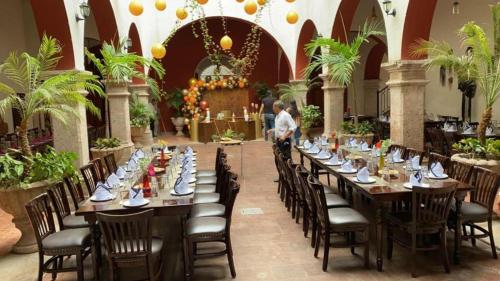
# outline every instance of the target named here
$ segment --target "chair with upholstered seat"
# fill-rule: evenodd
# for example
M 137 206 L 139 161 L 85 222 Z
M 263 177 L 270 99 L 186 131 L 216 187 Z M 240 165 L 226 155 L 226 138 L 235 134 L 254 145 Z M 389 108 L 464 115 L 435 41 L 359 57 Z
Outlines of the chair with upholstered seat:
M 493 258 L 497 259 L 497 255 L 493 233 L 492 221 L 494 216 L 493 210 L 495 199 L 497 195 L 500 184 L 500 175 L 490 170 L 480 167 L 474 167 L 472 179 L 472 184 L 475 188 L 471 193 L 470 202 L 463 202 L 461 208 L 462 220 L 462 224 L 465 228 L 467 225 L 470 229 L 470 233 L 465 232 L 462 238 L 467 239 L 471 239 L 473 245 L 475 246 L 476 239 L 481 238 L 489 238 Z M 488 230 L 478 225 L 478 223 L 488 222 Z M 476 234 L 475 229 L 481 232 L 480 234 Z M 451 215 L 455 215 L 453 211 Z M 454 212 L 454 205 L 452 208 Z
M 236 181 L 231 180 L 228 187 L 229 191 L 228 202 L 226 206 L 224 217 L 199 217 L 191 218 L 185 223 L 184 234 L 185 265 L 188 279 L 192 276 L 194 262 L 198 259 L 223 255 L 227 255 L 232 278 L 236 278 L 236 272 L 234 264 L 230 230 L 232 213 L 237 194 L 239 193 L 240 187 Z M 202 243 L 206 243 L 209 242 L 221 242 L 225 244 L 225 250 L 218 252 L 205 252 L 201 253 L 197 250 L 197 246 Z
M 76 176 L 74 177 L 66 177 L 63 179 L 65 183 L 68 188 L 70 195 L 72 199 L 75 210 L 77 210 L 82 202 L 85 201 L 85 197 L 81 183 L 81 182 Z
M 387 215 L 387 253 L 388 259 L 392 259 L 393 242 L 396 242 L 402 246 L 411 250 L 412 258 L 412 277 L 416 277 L 416 255 L 417 251 L 425 251 L 440 250 L 445 270 L 448 274 L 450 272 L 448 256 L 446 244 L 446 223 L 453 197 L 455 193 L 455 185 L 441 188 L 432 188 L 412 187 L 412 197 L 411 212 L 398 212 Z M 436 240 L 440 242 L 433 243 Z
M 222 171 L 219 176 L 216 185 L 200 185 L 196 184 L 194 197 L 193 198 L 193 204 L 219 203 L 223 201 L 222 195 L 224 187 L 225 187 L 223 183 L 227 173 L 229 172 L 230 168 L 225 159 L 223 159 Z
M 88 194 L 90 197 L 94 193 L 97 187 L 97 183 L 101 180 L 98 177 L 97 172 L 98 174 L 96 167 L 93 163 L 90 163 L 81 167 L 80 166 L 80 170 L 87 188 Z
M 316 206 L 318 221 L 318 228 L 315 246 L 315 257 L 318 257 L 318 253 L 321 240 L 323 240 L 323 263 L 322 267 L 323 271 L 327 271 L 330 247 L 339 248 L 350 248 L 353 255 L 355 247 L 364 247 L 364 267 L 369 268 L 369 222 L 364 216 L 355 210 L 348 207 L 328 208 L 323 186 L 319 183 L 315 181 L 313 177 L 309 175 L 308 180 Z M 340 234 L 344 235 L 345 241 L 340 242 L 332 241 L 331 234 Z M 361 234 L 361 237 L 355 234 Z
M 471 178 L 474 166 L 469 164 L 464 163 L 455 161 L 451 161 L 449 168 L 449 176 L 454 179 L 463 183 L 469 183 Z
M 228 172 L 220 176 L 224 178 L 223 179 L 222 183 L 220 203 L 206 203 L 194 204 L 190 212 L 190 218 L 197 217 L 222 216 L 224 216 L 226 207 L 228 203 L 229 195 L 230 190 L 228 186 L 231 180 L 237 181 L 238 176 L 232 172 L 228 170 L 231 168 L 227 166 Z
M 218 172 L 217 172 L 220 167 L 221 164 L 220 163 L 221 153 L 225 151 L 224 150 L 222 147 L 218 147 L 216 153 L 215 168 L 212 170 L 208 169 L 202 170 L 198 170 L 196 174 L 197 177 L 210 177 L 217 176 L 218 174 Z
M 116 172 L 116 171 L 118 168 L 115 157 L 116 156 L 112 153 L 103 157 L 103 159 L 105 163 L 106 168 L 109 174 Z
M 83 216 L 76 216 L 71 213 L 70 204 L 69 206 L 68 197 L 65 188 L 64 182 L 57 182 L 50 187 L 47 191 L 50 198 L 56 214 L 60 229 L 81 228 L 90 226 L 85 220 Z
M 84 281 L 84 274 L 83 261 L 91 252 L 92 240 L 89 228 L 81 228 L 67 229 L 56 231 L 48 194 L 42 194 L 30 201 L 25 207 L 34 231 L 35 237 L 38 245 L 39 257 L 38 281 L 42 281 L 44 272 L 51 273 L 54 281 L 57 277 L 57 273 L 64 272 L 77 271 L 77 281 Z M 76 267 L 63 267 L 63 259 L 67 256 L 76 256 Z M 49 260 L 45 261 L 45 256 L 50 256 Z
M 146 269 L 146 276 L 145 280 L 161 280 L 161 274 L 163 266 L 162 258 L 163 248 L 163 239 L 152 237 L 152 218 L 154 214 L 153 210 L 146 211 L 124 215 L 114 215 L 101 213 L 97 213 L 97 218 L 105 243 L 110 276 L 109 280 L 122 280 L 117 277 L 121 274 L 115 269 L 122 269 L 127 276 L 137 273 L 136 269 L 132 271 L 125 269 L 142 267 Z M 141 273 L 141 277 L 145 277 Z
M 196 186 L 195 193 L 213 193 L 218 192 L 219 189 L 220 191 L 220 185 L 221 181 L 217 180 L 214 184 L 201 184 L 197 182 Z M 221 152 L 219 156 L 219 162 L 216 166 L 217 171 L 216 172 L 217 176 L 216 177 L 218 180 L 220 175 L 221 177 L 224 171 L 224 166 L 227 165 L 227 154 L 223 152 Z

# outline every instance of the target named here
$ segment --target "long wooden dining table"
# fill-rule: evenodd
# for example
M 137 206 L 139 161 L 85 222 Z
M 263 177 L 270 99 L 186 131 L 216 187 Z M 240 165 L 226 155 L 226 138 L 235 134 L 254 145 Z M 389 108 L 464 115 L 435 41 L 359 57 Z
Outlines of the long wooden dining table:
M 309 159 L 312 173 L 315 177 L 319 178 L 318 170 L 323 170 L 336 177 L 339 185 L 339 189 L 344 197 L 346 197 L 353 204 L 353 190 L 367 198 L 371 199 L 374 204 L 370 204 L 374 209 L 375 213 L 376 237 L 376 259 L 378 272 L 383 270 L 383 248 L 384 216 L 389 206 L 402 201 L 411 201 L 412 191 L 404 187 L 404 183 L 409 181 L 404 171 L 404 163 L 398 164 L 391 164 L 398 173 L 391 176 L 389 181 L 384 180 L 380 175 L 369 175 L 377 180 L 371 184 L 361 184 L 354 181 L 356 174 L 346 174 L 338 172 L 339 166 L 330 166 L 324 163 L 328 160 L 320 160 L 314 157 L 314 154 L 307 153 L 305 149 L 295 146 L 300 155 L 301 164 L 304 165 L 304 158 Z M 429 180 L 430 188 L 439 188 L 451 186 L 456 186 L 455 201 L 456 218 L 454 224 L 455 239 L 454 248 L 454 262 L 459 264 L 461 248 L 461 229 L 462 221 L 461 206 L 468 192 L 474 188 L 471 185 L 457 181 L 451 178 L 441 180 Z M 348 149 L 341 147 L 345 155 L 352 160 L 359 162 L 366 161 L 370 158 L 370 154 L 353 149 Z

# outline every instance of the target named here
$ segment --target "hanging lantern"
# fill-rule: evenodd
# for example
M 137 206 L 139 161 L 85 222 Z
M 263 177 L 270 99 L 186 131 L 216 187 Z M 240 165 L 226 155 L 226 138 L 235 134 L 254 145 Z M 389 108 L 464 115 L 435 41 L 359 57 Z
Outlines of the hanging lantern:
M 156 0 L 155 2 L 155 6 L 157 10 L 162 11 L 166 9 L 167 3 L 166 5 L 166 0 Z
M 160 43 L 157 43 L 153 45 L 151 49 L 152 56 L 157 59 L 162 59 L 166 54 L 166 49 L 164 45 Z
M 299 19 L 299 15 L 295 11 L 291 11 L 287 13 L 286 18 L 286 19 L 289 24 L 293 24 L 297 23 L 298 19 Z
M 142 4 L 139 0 L 132 0 L 129 4 L 129 10 L 132 15 L 137 16 L 141 15 L 143 12 L 144 8 Z
M 177 8 L 176 13 L 177 18 L 180 20 L 184 20 L 186 17 L 187 19 L 188 13 L 185 8 Z
M 239 3 L 240 3 L 244 2 L 244 0 L 235 0 Z
M 203 5 L 207 3 L 209 1 L 207 0 L 197 0 L 197 3 L 201 5 Z
M 290 3 L 296 2 L 295 1 L 295 0 L 285 0 Z
M 244 9 L 247 14 L 252 15 L 256 13 L 257 11 L 257 3 L 253 0 L 247 0 L 244 6 Z
M 262 6 L 266 4 L 267 0 L 257 0 L 257 3 Z
M 220 41 L 220 45 L 224 50 L 228 50 L 232 48 L 233 42 L 231 38 L 227 35 L 226 35 L 222 37 Z

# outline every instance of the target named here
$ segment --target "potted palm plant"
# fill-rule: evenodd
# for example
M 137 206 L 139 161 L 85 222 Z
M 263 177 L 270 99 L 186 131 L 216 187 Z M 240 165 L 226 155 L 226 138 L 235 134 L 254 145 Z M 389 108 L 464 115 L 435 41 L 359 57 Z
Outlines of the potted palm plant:
M 170 108 L 174 111 L 174 116 L 170 118 L 172 122 L 175 127 L 177 132 L 177 136 L 183 136 L 183 128 L 185 124 L 183 114 L 181 108 L 184 102 L 183 98 L 184 98 L 182 91 L 183 90 L 177 89 L 176 89 L 166 94 L 165 99 L 167 106 Z
M 350 86 L 352 90 L 354 120 L 355 124 L 358 124 L 357 90 L 353 81 L 353 74 L 356 68 L 360 63 L 360 49 L 364 43 L 368 43 L 371 36 L 380 36 L 385 34 L 379 30 L 380 22 L 365 22 L 362 29 L 358 33 L 351 43 L 344 43 L 335 39 L 319 37 L 313 40 L 305 46 L 306 52 L 311 58 L 311 63 L 305 68 L 306 77 L 308 77 L 320 68 L 324 66 L 328 69 L 328 76 L 331 82 L 339 85 Z M 347 33 L 344 27 L 346 41 L 348 41 Z M 322 52 L 317 53 L 316 50 L 321 47 Z
M 320 111 L 318 106 L 312 105 L 306 105 L 300 110 L 301 116 L 301 129 L 303 136 L 304 139 L 312 137 L 311 136 L 311 129 L 320 122 L 322 121 L 322 115 Z
M 443 42 L 431 40 L 421 40 L 414 46 L 413 55 L 418 56 L 427 55 L 428 57 L 426 64 L 428 68 L 437 67 L 444 67 L 453 71 L 459 77 L 459 81 L 469 81 L 469 84 L 477 84 L 479 92 L 483 95 L 485 103 L 485 108 L 483 112 L 477 132 L 477 136 L 478 142 L 471 139 L 464 140 L 463 143 L 456 146 L 461 153 L 452 156 L 453 160 L 467 162 L 475 165 L 488 166 L 493 169 L 499 165 L 497 160 L 487 158 L 485 153 L 471 153 L 475 151 L 481 152 L 486 149 L 491 142 L 486 139 L 486 131 L 491 122 L 492 114 L 492 109 L 500 94 L 500 32 L 494 32 L 494 39 L 493 44 L 490 44 L 488 37 L 482 27 L 473 22 L 469 22 L 459 29 L 458 34 L 462 42 L 463 46 L 471 51 L 466 54 L 461 56 L 454 54 L 453 50 L 448 42 Z M 498 31 L 500 28 L 500 4 L 496 4 L 491 6 L 494 27 L 493 30 Z M 470 153 L 466 152 L 470 148 L 474 148 Z
M 288 103 L 295 100 L 297 104 L 299 111 L 306 103 L 304 99 L 304 93 L 307 93 L 308 89 L 309 88 L 305 85 L 301 83 L 297 83 L 293 84 L 291 83 L 288 83 L 284 84 L 278 84 L 278 91 L 280 100 L 286 103 Z
M 63 179 L 61 177 L 75 173 L 72 161 L 76 159 L 76 155 L 69 153 L 58 153 L 51 149 L 43 153 L 33 153 L 30 144 L 27 130 L 29 122 L 37 114 L 48 114 L 64 123 L 70 118 L 79 117 L 74 107 L 78 105 L 83 105 L 91 112 L 99 116 L 99 110 L 87 99 L 81 94 L 82 90 L 91 91 L 100 95 L 104 95 L 97 77 L 87 72 L 75 71 L 53 72 L 60 59 L 62 48 L 56 39 L 43 35 L 37 55 L 33 56 L 27 53 L 12 52 L 0 66 L 0 74 L 4 76 L 8 82 L 0 84 L 0 91 L 5 97 L 0 102 L 0 112 L 2 116 L 9 114 L 11 108 L 17 110 L 20 115 L 20 123 L 18 130 L 20 142 L 19 150 L 13 151 L 0 157 L 0 207 L 13 215 L 13 221 L 22 234 L 21 238 L 15 245 L 13 250 L 18 253 L 36 252 L 37 248 L 35 237 L 29 221 L 24 210 L 24 205 L 34 197 L 44 192 L 51 181 Z M 15 89 L 19 89 L 23 93 L 18 93 Z
M 132 101 L 130 105 L 130 114 L 131 134 L 133 143 L 141 142 L 141 138 L 142 138 L 146 130 L 147 126 L 149 126 L 152 120 L 156 119 L 156 113 L 152 107 L 140 101 L 136 95 L 132 95 Z

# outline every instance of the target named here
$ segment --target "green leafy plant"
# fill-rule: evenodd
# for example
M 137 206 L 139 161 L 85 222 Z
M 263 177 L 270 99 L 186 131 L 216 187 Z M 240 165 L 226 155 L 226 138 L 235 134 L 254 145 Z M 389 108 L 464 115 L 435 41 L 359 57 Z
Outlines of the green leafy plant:
M 373 132 L 374 128 L 372 124 L 368 121 L 364 121 L 361 123 L 356 124 L 350 121 L 345 121 L 341 123 L 341 129 L 344 134 L 357 134 L 363 136 L 364 136 Z
M 269 87 L 265 82 L 260 81 L 255 83 L 252 86 L 253 89 L 255 89 L 256 94 L 259 100 L 261 100 L 265 98 L 268 94 L 270 92 L 270 88 Z
M 134 95 L 130 104 L 129 110 L 130 114 L 130 123 L 132 127 L 147 127 L 150 123 L 150 122 L 156 118 L 156 112 L 147 104 L 143 103 L 139 101 L 138 97 Z
M 47 151 L 43 153 L 37 153 L 28 161 L 32 161 L 32 169 L 29 178 L 29 182 L 35 182 L 43 180 L 51 180 L 56 181 L 61 180 L 65 177 L 73 177 L 77 175 L 76 169 L 73 164 L 77 157 L 76 153 L 70 152 L 56 152 L 54 148 L 48 147 Z
M 306 103 L 303 99 L 303 94 L 308 91 L 308 87 L 302 83 L 298 83 L 292 84 L 293 83 L 289 83 L 287 84 L 278 84 L 278 92 L 280 96 L 280 100 L 284 102 L 290 102 L 294 100 L 296 101 L 298 105 L 302 105 Z
M 15 186 L 20 184 L 20 180 L 23 174 L 24 170 L 24 166 L 23 162 L 15 159 L 8 154 L 0 156 L 0 186 L 4 188 Z
M 94 148 L 99 149 L 106 149 L 119 147 L 121 144 L 121 140 L 113 137 L 114 138 L 98 138 L 95 143 Z
M 357 114 L 358 116 L 357 95 L 356 88 L 353 82 L 353 76 L 356 66 L 360 64 L 360 49 L 364 43 L 368 43 L 371 36 L 380 36 L 385 34 L 380 30 L 380 22 L 370 22 L 366 21 L 363 26 L 354 39 L 349 43 L 344 43 L 335 39 L 319 37 L 307 44 L 305 49 L 307 54 L 311 57 L 311 63 L 306 67 L 305 72 L 307 78 L 313 73 L 325 65 L 328 70 L 328 75 L 331 82 L 344 86 L 351 86 L 353 97 L 354 105 L 353 109 L 355 117 L 355 123 L 358 123 Z M 350 41 L 344 26 L 345 42 Z M 318 48 L 321 48 L 322 52 L 316 52 Z
M 97 76 L 81 71 L 66 71 L 58 73 L 53 72 L 61 58 L 60 56 L 62 49 L 58 41 L 54 38 L 43 35 L 37 55 L 33 56 L 27 53 L 19 54 L 15 52 L 10 53 L 6 60 L 0 66 L 0 75 L 4 76 L 11 84 L 0 83 L 0 93 L 5 96 L 0 102 L 0 113 L 4 116 L 10 113 L 11 108 L 16 109 L 20 116 L 19 134 L 20 144 L 20 150 L 23 156 L 24 168 L 24 173 L 26 177 L 30 172 L 31 161 L 25 161 L 33 156 L 28 137 L 28 123 L 38 114 L 47 114 L 65 124 L 70 117 L 79 118 L 78 111 L 74 110 L 76 105 L 83 105 L 92 113 L 98 116 L 100 115 L 98 108 L 81 94 L 82 89 L 103 96 L 103 92 Z
M 341 129 L 344 134 L 354 134 L 356 133 L 356 129 L 353 123 L 349 121 L 345 121 L 341 123 Z
M 468 54 L 461 56 L 455 55 L 450 45 L 446 42 L 420 40 L 414 47 L 413 54 L 416 56 L 428 55 L 428 59 L 426 64 L 429 68 L 436 67 L 445 67 L 456 73 L 460 81 L 475 81 L 479 85 L 485 101 L 485 108 L 478 129 L 478 137 L 484 147 L 486 143 L 486 130 L 491 121 L 493 106 L 500 95 L 500 4 L 491 5 L 491 10 L 493 21 L 493 44 L 490 43 L 486 34 L 483 28 L 472 21 L 465 24 L 458 32 L 460 38 L 464 47 L 471 50 Z
M 312 105 L 308 105 L 303 107 L 300 111 L 301 112 L 301 116 L 302 128 L 303 128 L 307 129 L 312 127 L 316 124 L 322 120 L 322 115 L 320 111 L 318 106 Z
M 454 144 L 453 147 L 457 152 L 467 154 L 473 158 L 493 158 L 498 159 L 500 156 L 500 140 L 491 139 L 486 139 L 484 146 L 479 139 L 475 138 L 466 138 Z
M 136 78 L 145 81 L 150 88 L 153 97 L 158 100 L 161 98 L 161 92 L 155 79 L 144 73 L 144 68 L 149 68 L 157 75 L 159 79 L 163 78 L 165 71 L 160 63 L 153 59 L 148 59 L 137 54 L 124 52 L 126 40 L 123 40 L 116 45 L 105 42 L 103 44 L 100 52 L 102 56 L 102 60 L 98 58 L 92 53 L 85 48 L 85 53 L 87 57 L 96 67 L 106 82 L 121 83 L 129 83 L 130 79 Z
M 175 111 L 175 117 L 182 117 L 183 115 L 182 111 L 182 107 L 184 103 L 184 97 L 182 91 L 182 90 L 177 88 L 169 93 L 165 93 L 165 99 L 167 106 Z

